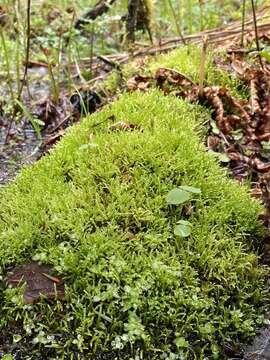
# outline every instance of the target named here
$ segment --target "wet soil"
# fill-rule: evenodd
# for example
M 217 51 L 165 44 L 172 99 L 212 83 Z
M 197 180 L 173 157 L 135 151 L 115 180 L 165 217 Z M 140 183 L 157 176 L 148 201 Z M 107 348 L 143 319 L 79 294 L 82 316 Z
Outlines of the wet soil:
M 21 169 L 23 167 L 29 165 L 33 163 L 40 157 L 41 153 L 40 148 L 42 140 L 38 139 L 31 125 L 26 123 L 19 126 L 13 126 L 10 130 L 10 136 L 8 141 L 6 141 L 7 130 L 9 125 L 8 121 L 0 118 L 0 186 L 4 185 L 11 181 Z
M 0 187 L 3 186 L 12 180 L 22 168 L 35 162 L 41 155 L 42 138 L 38 138 L 37 134 L 31 124 L 23 114 L 19 116 L 14 116 L 12 110 L 8 109 L 8 100 L 6 102 L 2 101 L 0 104 Z M 47 77 L 47 69 L 43 67 L 36 67 L 32 69 L 28 69 L 29 79 L 30 79 L 28 88 L 23 91 L 23 102 L 29 104 L 29 95 L 30 95 L 32 103 L 41 99 L 50 97 L 50 86 Z M 9 99 L 8 90 L 4 85 L 1 89 L 0 95 L 2 99 Z M 16 85 L 14 82 L 13 86 L 15 90 Z

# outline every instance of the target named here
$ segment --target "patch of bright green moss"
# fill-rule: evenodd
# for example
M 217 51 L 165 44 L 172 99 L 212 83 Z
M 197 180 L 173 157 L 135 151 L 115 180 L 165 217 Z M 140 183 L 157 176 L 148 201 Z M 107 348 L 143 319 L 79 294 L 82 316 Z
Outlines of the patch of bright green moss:
M 34 305 L 22 305 L 21 292 L 0 287 L 0 313 L 1 341 L 15 338 L 23 348 L 29 349 L 32 359 L 49 351 L 50 358 L 73 359 L 79 353 L 81 359 L 90 359 L 102 353 L 113 352 L 115 359 L 177 359 L 197 356 L 201 358 L 220 358 L 224 353 L 221 345 L 226 341 L 243 339 L 255 332 L 262 319 L 264 297 L 263 270 L 254 251 L 262 239 L 262 227 L 257 217 L 262 207 L 250 197 L 246 188 L 227 178 L 225 173 L 205 150 L 200 138 L 201 125 L 209 114 L 202 109 L 170 96 L 165 97 L 157 90 L 146 94 L 136 93 L 126 95 L 71 129 L 67 135 L 50 154 L 31 167 L 24 169 L 14 182 L 1 191 L 0 242 L 1 273 L 4 278 L 7 265 L 39 261 L 53 266 L 56 272 L 64 277 L 66 288 L 66 301 L 54 303 L 40 302 Z M 184 206 L 167 205 L 165 198 L 170 190 L 182 184 L 201 188 L 201 194 Z M 192 234 L 187 238 L 179 238 L 172 233 L 175 224 L 180 218 L 192 222 Z M 113 115 L 116 121 L 124 121 L 135 124 L 139 127 L 132 131 L 109 131 Z
M 199 73 L 201 58 L 201 46 L 189 45 L 190 46 L 181 47 L 167 54 L 162 54 L 154 58 L 149 58 L 144 70 L 138 65 L 136 65 L 136 61 L 128 64 L 123 67 L 122 74 L 125 82 L 135 74 L 143 74 L 153 76 L 160 67 L 165 67 L 177 70 L 190 77 L 195 83 L 199 83 Z M 221 58 L 226 57 L 224 53 L 213 52 L 213 49 L 210 48 L 207 54 L 206 69 L 206 75 L 205 84 L 208 86 L 221 86 L 227 88 L 233 96 L 241 98 L 248 98 L 248 91 L 245 85 L 234 73 L 230 73 L 217 67 L 214 62 L 215 57 Z M 105 86 L 109 91 L 114 92 L 117 90 L 120 79 L 116 72 L 113 72 L 105 82 Z

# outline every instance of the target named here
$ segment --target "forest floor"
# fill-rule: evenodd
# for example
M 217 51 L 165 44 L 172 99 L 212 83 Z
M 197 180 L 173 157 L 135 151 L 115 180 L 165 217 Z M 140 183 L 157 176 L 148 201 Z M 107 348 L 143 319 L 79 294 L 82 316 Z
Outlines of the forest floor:
M 24 46 L 13 41 L 15 34 L 20 32 L 22 37 L 19 41 L 26 42 L 27 35 L 23 20 L 19 13 L 20 9 L 7 5 L 0 8 L 1 21 L 7 34 L 1 34 L 4 44 L 2 56 L 3 68 L 1 76 L 6 85 L 1 88 L 0 99 L 1 110 L 0 117 L 0 155 L 1 159 L 0 186 L 8 182 L 24 164 L 29 164 L 36 160 L 64 134 L 64 128 L 79 120 L 81 115 L 78 97 L 86 98 L 91 102 L 90 113 L 100 105 L 98 97 L 86 93 L 90 90 L 98 94 L 102 104 L 108 103 L 115 94 L 115 89 L 111 92 L 104 81 L 112 72 L 124 77 L 124 81 L 118 81 L 119 89 L 125 90 L 125 82 L 124 65 L 136 58 L 146 59 L 171 50 L 182 44 L 183 38 L 173 35 L 170 10 L 165 7 L 155 14 L 156 23 L 153 24 L 155 36 L 162 39 L 149 47 L 149 40 L 145 34 L 140 34 L 141 42 L 135 43 L 133 47 L 127 51 L 123 38 L 124 31 L 121 16 L 115 15 L 122 12 L 122 8 L 117 8 L 109 15 L 88 26 L 87 31 L 81 33 L 73 28 L 78 9 L 71 6 L 64 7 L 56 3 L 38 2 L 31 10 L 32 19 L 31 28 L 31 48 L 29 62 L 25 64 Z M 236 21 L 225 27 L 194 33 L 194 29 L 189 24 L 189 31 L 193 34 L 185 36 L 185 44 L 201 44 L 204 36 L 208 35 L 208 43 L 229 47 L 236 37 L 240 38 L 241 21 Z M 209 16 L 204 25 L 210 27 L 218 23 L 215 18 L 223 18 L 210 5 L 207 9 Z M 259 26 L 262 32 L 267 32 L 267 8 L 257 13 Z M 246 18 L 246 28 L 247 40 L 252 30 L 252 16 Z M 21 83 L 24 69 L 19 69 L 22 61 L 27 69 L 27 77 L 23 89 Z M 16 103 L 15 113 L 12 104 L 22 89 L 22 103 Z M 229 6 L 228 11 L 238 19 L 239 10 Z M 194 9 L 183 15 L 188 23 L 191 24 L 192 11 L 198 10 Z M 15 54 L 14 62 L 7 61 L 11 54 Z M 163 33 L 172 35 L 168 38 L 164 38 Z M 8 17 L 13 10 L 13 18 Z M 262 15 L 265 19 L 260 23 Z
M 42 61 L 34 59 L 28 62 L 28 81 L 23 92 L 22 100 L 17 103 L 22 117 L 9 108 L 4 88 L 0 122 L 0 147 L 1 155 L 0 184 L 4 186 L 20 171 L 21 167 L 35 162 L 45 155 L 69 130 L 70 125 L 78 123 L 89 113 L 99 113 L 105 105 L 112 102 L 123 92 L 148 92 L 157 87 L 166 95 L 172 94 L 204 107 L 211 113 L 211 118 L 205 122 L 204 140 L 207 151 L 215 157 L 222 167 L 227 168 L 230 175 L 239 182 L 250 184 L 252 196 L 261 200 L 266 207 L 261 219 L 268 230 L 270 221 L 270 91 L 269 38 L 270 28 L 266 10 L 258 13 L 258 32 L 261 49 L 258 53 L 255 40 L 252 18 L 247 19 L 245 29 L 244 47 L 241 43 L 241 25 L 238 21 L 226 27 L 203 32 L 186 37 L 187 46 L 183 48 L 182 39 L 178 37 L 167 39 L 155 45 L 141 47 L 137 45 L 130 53 L 126 52 L 81 59 L 80 63 L 67 62 L 66 67 L 52 70 L 47 54 Z M 267 359 L 270 355 L 269 335 L 270 331 L 267 326 L 251 347 L 247 347 L 244 355 L 243 348 L 231 349 L 229 342 L 227 351 L 236 358 L 255 359 Z M 111 130 L 123 131 L 136 130 L 136 124 L 122 119 L 111 118 Z M 262 264 L 269 264 L 269 237 L 265 235 L 261 259 Z M 181 49 L 163 58 L 157 56 L 180 47 Z M 72 78 L 72 87 L 69 80 L 54 81 L 54 76 Z M 185 61 L 194 51 L 197 62 Z M 91 80 L 84 80 L 90 66 Z M 13 343 L 13 354 L 20 352 Z M 55 75 L 57 70 L 63 73 Z M 49 268 L 44 271 L 49 273 Z

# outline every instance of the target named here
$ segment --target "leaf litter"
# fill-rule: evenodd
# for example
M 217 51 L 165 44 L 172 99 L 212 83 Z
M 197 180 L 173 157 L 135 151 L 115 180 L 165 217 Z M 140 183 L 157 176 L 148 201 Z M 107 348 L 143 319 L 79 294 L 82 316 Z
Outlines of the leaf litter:
M 65 134 L 65 128 L 80 120 L 81 115 L 73 102 L 74 98 L 70 97 L 65 91 L 66 85 L 63 81 L 60 85 L 60 102 L 54 105 L 50 99 L 51 87 L 44 77 L 48 72 L 49 62 L 30 59 L 27 64 L 28 70 L 28 76 L 30 76 L 29 89 L 34 101 L 29 98 L 27 91 L 23 91 L 23 102 L 36 119 L 45 123 L 45 128 L 41 128 L 42 142 L 37 139 L 27 116 L 19 115 L 21 121 L 13 121 L 5 110 L 5 104 L 0 104 L 0 158 L 2 165 L 0 172 L 0 186 L 8 182 L 24 164 L 29 164 L 37 160 Z M 79 69 L 89 69 L 89 58 L 81 59 L 80 64 L 73 64 L 71 68 L 72 78 L 77 85 L 76 93 L 72 94 L 77 98 L 78 92 L 83 99 L 89 97 L 86 93 L 96 92 L 96 86 L 110 74 L 115 67 L 122 77 L 122 65 L 130 61 L 130 54 L 126 53 L 103 56 L 94 56 L 91 62 L 93 78 L 82 86 L 80 73 Z M 233 39 L 240 36 L 242 26 L 240 21 L 236 21 L 225 27 L 218 28 L 186 36 L 185 43 L 200 44 L 205 33 L 208 38 L 209 44 L 224 45 L 231 44 Z M 138 49 L 132 53 L 132 58 L 137 58 L 137 63 L 144 69 L 148 57 L 177 48 L 184 41 L 180 36 L 159 41 L 158 45 Z M 268 34 L 270 24 L 267 20 L 269 6 L 257 12 L 258 30 L 266 44 L 270 42 Z M 128 90 L 147 90 L 151 85 L 151 77 L 144 75 L 137 74 L 128 82 Z M 102 105 L 95 101 L 97 106 L 89 105 L 92 113 L 105 103 L 111 101 L 108 94 L 102 94 L 102 88 L 97 91 L 98 96 L 102 95 Z M 245 22 L 245 31 L 246 39 L 252 40 L 252 33 L 253 29 L 252 18 L 248 16 Z M 61 15 L 60 10 L 54 7 L 50 10 L 47 21 L 52 22 Z M 234 53 L 247 53 L 246 49 L 237 48 L 233 49 Z M 5 11 L 0 8 L 1 21 L 5 22 Z M 74 12 L 74 7 L 67 7 L 66 10 L 69 14 Z M 186 81 L 191 82 L 187 77 Z M 49 51 L 51 49 L 43 49 Z

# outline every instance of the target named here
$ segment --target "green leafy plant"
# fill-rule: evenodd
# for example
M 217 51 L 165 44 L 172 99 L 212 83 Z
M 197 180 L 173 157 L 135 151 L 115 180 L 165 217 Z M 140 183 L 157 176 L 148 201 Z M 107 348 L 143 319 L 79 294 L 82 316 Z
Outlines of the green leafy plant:
M 180 186 L 170 191 L 166 197 L 166 200 L 168 204 L 177 205 L 182 204 L 190 200 L 192 196 L 192 194 L 200 194 L 201 192 L 202 191 L 198 188 L 193 187 L 184 185 L 185 186 Z
M 167 195 L 166 198 L 167 203 L 171 205 L 178 205 L 186 203 L 192 199 L 192 195 L 195 194 L 201 194 L 201 190 L 198 188 L 190 186 L 183 185 L 170 191 Z M 175 223 L 177 224 L 174 228 L 174 234 L 181 237 L 187 237 L 191 234 L 191 230 L 192 224 L 188 221 L 184 220 L 180 220 Z
M 181 237 L 187 237 L 191 234 L 191 230 L 192 224 L 188 221 L 184 220 L 181 220 L 177 221 L 177 224 L 174 229 L 174 234 Z
M 15 98 L 15 102 L 19 107 L 30 122 L 33 128 L 36 133 L 38 138 L 41 139 L 41 129 L 44 125 L 44 122 L 39 119 L 31 114 L 31 113 L 24 104 L 20 101 L 16 99 Z

